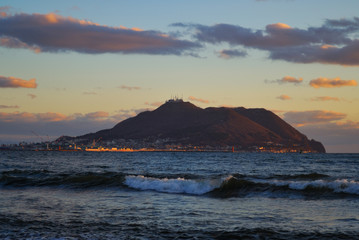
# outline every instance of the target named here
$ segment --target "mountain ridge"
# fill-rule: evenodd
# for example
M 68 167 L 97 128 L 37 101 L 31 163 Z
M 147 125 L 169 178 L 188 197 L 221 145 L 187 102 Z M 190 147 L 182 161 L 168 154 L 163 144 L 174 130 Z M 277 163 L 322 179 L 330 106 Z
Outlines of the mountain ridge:
M 153 111 L 140 112 L 137 116 L 129 118 L 116 124 L 113 128 L 87 134 L 73 138 L 74 140 L 93 141 L 96 139 L 102 139 L 102 141 L 114 141 L 120 139 L 125 142 L 129 140 L 142 147 L 151 146 L 158 142 L 162 143 L 163 146 L 170 144 L 175 144 L 197 146 L 217 147 L 222 148 L 230 146 L 245 150 L 251 150 L 262 147 L 273 148 L 293 149 L 298 151 L 321 152 L 325 152 L 325 148 L 321 143 L 314 140 L 309 140 L 305 135 L 301 133 L 272 112 L 265 109 L 248 109 L 241 107 L 235 108 L 217 107 L 211 107 L 203 109 L 189 102 L 185 102 L 181 100 L 170 100 Z

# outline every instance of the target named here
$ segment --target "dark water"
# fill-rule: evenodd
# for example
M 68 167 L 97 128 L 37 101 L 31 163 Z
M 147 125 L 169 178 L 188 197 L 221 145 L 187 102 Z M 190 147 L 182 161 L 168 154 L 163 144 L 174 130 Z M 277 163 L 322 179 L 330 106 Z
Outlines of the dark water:
M 0 239 L 7 239 L 359 239 L 359 154 L 281 154 L 229 153 L 150 152 L 144 153 L 30 152 L 11 152 L 1 151 L 0 156 Z

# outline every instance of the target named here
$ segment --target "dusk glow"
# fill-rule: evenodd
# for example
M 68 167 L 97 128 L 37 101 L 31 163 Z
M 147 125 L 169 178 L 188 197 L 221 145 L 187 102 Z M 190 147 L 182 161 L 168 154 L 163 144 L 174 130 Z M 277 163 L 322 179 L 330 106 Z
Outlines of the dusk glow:
M 338 1 L 280 1 L 258 1 L 254 0 L 234 1 L 180 1 L 171 3 L 160 1 L 112 1 L 100 2 L 79 0 L 74 2 L 65 1 L 51 2 L 43 0 L 17 1 L 3 0 L 0 5 L 0 144 L 15 143 L 22 141 L 40 141 L 39 136 L 53 140 L 63 135 L 75 136 L 112 127 L 116 124 L 143 111 L 155 109 L 173 96 L 178 96 L 202 108 L 223 106 L 253 108 L 264 108 L 275 112 L 309 138 L 321 141 L 329 152 L 359 152 L 359 93 L 358 88 L 359 74 L 359 4 L 358 0 Z

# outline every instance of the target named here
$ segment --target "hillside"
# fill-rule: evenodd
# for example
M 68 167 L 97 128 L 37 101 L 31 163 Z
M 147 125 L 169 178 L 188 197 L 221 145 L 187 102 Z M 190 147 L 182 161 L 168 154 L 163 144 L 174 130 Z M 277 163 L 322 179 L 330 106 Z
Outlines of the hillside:
M 134 117 L 125 120 L 119 123 L 112 128 L 89 134 L 77 137 L 74 139 L 91 142 L 95 139 L 101 139 L 102 141 L 127 140 L 137 143 L 142 146 L 151 145 L 155 142 L 159 142 L 165 144 L 176 144 L 198 146 L 222 147 L 231 146 L 244 150 L 253 149 L 258 146 L 299 149 L 305 151 L 325 152 L 324 146 L 320 143 L 309 139 L 273 113 L 264 109 L 228 108 L 216 108 L 212 107 L 204 109 L 198 107 L 188 102 L 170 100 L 155 110 L 143 112 Z

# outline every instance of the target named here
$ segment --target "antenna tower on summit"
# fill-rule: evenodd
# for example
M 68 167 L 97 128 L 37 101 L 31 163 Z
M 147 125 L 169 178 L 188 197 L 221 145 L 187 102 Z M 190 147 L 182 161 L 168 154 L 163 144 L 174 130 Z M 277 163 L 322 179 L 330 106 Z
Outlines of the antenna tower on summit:
M 171 98 L 165 102 L 183 102 L 183 97 L 181 98 L 176 95 L 172 96 L 174 95 L 171 95 Z

